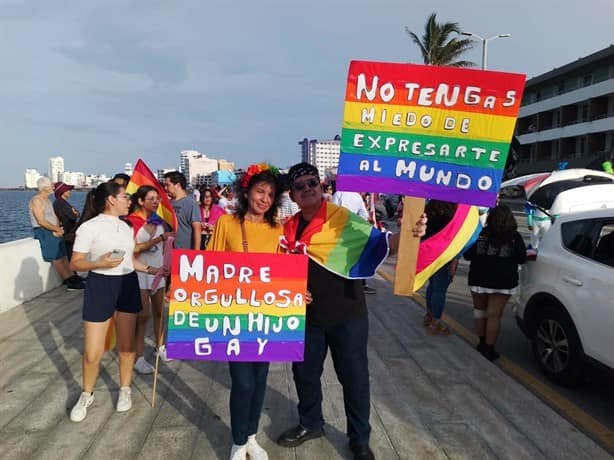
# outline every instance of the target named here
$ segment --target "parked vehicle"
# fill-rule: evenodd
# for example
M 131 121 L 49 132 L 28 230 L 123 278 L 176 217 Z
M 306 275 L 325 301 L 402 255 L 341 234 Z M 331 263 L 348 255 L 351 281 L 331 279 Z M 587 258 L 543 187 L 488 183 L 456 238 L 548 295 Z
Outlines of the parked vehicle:
M 614 370 L 614 294 L 614 208 L 607 208 L 559 216 L 550 229 L 543 237 L 538 251 L 534 252 L 520 272 L 520 301 L 515 309 L 516 319 L 521 329 L 532 342 L 533 353 L 541 369 L 547 377 L 561 384 L 571 385 L 581 381 L 586 361 L 595 362 Z

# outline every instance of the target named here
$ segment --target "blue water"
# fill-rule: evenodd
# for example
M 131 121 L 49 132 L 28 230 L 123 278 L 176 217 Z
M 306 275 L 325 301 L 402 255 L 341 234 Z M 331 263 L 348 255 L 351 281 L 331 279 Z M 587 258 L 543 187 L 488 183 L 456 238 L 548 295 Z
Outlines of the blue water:
M 0 190 L 0 243 L 3 243 L 29 237 L 32 237 L 32 229 L 29 218 L 28 209 L 29 200 L 37 193 L 34 191 L 4 191 Z M 85 201 L 86 192 L 77 191 L 73 191 L 68 201 L 77 209 L 82 212 Z M 53 194 L 51 198 L 53 202 Z

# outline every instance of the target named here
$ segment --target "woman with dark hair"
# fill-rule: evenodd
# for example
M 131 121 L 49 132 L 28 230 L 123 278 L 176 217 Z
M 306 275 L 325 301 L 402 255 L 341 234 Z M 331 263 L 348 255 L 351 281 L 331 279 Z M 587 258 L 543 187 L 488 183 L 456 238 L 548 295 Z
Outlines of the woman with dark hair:
M 136 192 L 131 196 L 131 203 L 130 213 L 126 219 L 132 226 L 135 243 L 134 253 L 139 261 L 146 265 L 157 266 L 163 266 L 164 242 L 170 237 L 175 237 L 175 232 L 167 232 L 163 219 L 155 213 L 161 200 L 156 187 L 145 185 L 138 188 Z M 166 356 L 163 338 L 160 333 L 163 312 L 164 288 L 166 284 L 164 278 L 160 281 L 154 291 L 153 284 L 155 276 L 147 273 L 137 273 L 138 277 L 142 310 L 137 317 L 136 330 L 136 359 L 134 368 L 141 374 L 150 374 L 154 372 L 154 367 L 144 359 L 144 342 L 149 316 L 150 302 L 153 310 L 153 324 L 156 347 L 164 361 Z
M 458 258 L 455 257 L 432 275 L 429 280 L 426 292 L 426 303 L 427 311 L 424 317 L 423 323 L 429 334 L 446 335 L 452 334 L 450 328 L 441 321 L 445 305 L 446 295 L 448 288 L 456 273 L 458 262 Z M 453 217 L 457 207 L 456 203 L 431 199 L 426 203 L 425 210 L 429 224 L 422 239 L 425 240 L 435 235 L 446 227 Z
M 483 229 L 475 243 L 465 252 L 464 256 L 470 263 L 468 282 L 473 299 L 475 323 L 479 342 L 477 349 L 490 361 L 496 360 L 500 356 L 494 347 L 499 334 L 501 318 L 506 304 L 511 296 L 516 293 L 518 284 L 518 265 L 526 262 L 526 249 L 523 239 L 517 231 L 517 223 L 509 207 L 505 205 L 499 205 L 489 211 L 487 219 L 487 226 Z
M 218 219 L 206 250 L 219 251 L 280 253 L 279 239 L 283 232 L 281 225 L 276 220 L 279 191 L 276 171 L 265 164 L 251 165 L 241 182 L 236 213 L 232 215 L 225 214 Z M 228 362 L 232 382 L 230 396 L 231 427 L 233 444 L 230 455 L 230 460 L 245 460 L 248 454 L 251 460 L 268 460 L 267 452 L 256 442 L 256 434 L 263 403 L 269 366 L 269 362 Z
M 128 411 L 132 406 L 130 385 L 135 356 L 135 327 L 137 315 L 141 308 L 138 280 L 135 270 L 145 273 L 154 274 L 159 270 L 135 259 L 133 254 L 135 245 L 131 228 L 119 217 L 128 214 L 130 201 L 124 187 L 114 182 L 105 182 L 88 194 L 82 220 L 76 231 L 71 268 L 76 271 L 89 273 L 84 295 L 83 309 L 84 343 L 82 366 L 82 393 L 70 413 L 70 419 L 76 423 L 86 418 L 88 407 L 95 401 L 93 392 L 104 350 L 107 331 L 113 317 L 117 332 L 117 347 L 119 355 L 120 390 L 116 408 L 118 412 Z
M 212 189 L 205 187 L 200 190 L 200 200 L 199 204 L 201 217 L 201 249 L 205 249 L 210 238 L 213 232 L 214 227 L 219 217 L 225 214 L 224 210 L 216 204 L 216 200 L 214 199 Z

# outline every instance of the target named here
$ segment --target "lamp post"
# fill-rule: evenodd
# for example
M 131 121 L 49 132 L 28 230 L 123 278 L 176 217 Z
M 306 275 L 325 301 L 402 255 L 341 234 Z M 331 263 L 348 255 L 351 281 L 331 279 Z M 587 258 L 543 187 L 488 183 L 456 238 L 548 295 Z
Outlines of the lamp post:
M 501 34 L 495 35 L 485 39 L 478 35 L 470 32 L 461 32 L 461 35 L 468 36 L 472 37 L 482 42 L 482 70 L 485 70 L 487 61 L 487 45 L 488 41 L 498 38 L 504 38 L 511 37 L 511 34 L 507 33 L 508 34 Z

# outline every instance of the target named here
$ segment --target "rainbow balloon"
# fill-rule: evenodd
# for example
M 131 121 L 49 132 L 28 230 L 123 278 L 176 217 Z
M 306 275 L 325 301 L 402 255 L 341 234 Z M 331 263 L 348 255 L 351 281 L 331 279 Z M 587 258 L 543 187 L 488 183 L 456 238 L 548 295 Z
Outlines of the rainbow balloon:
M 523 93 L 525 75 L 457 68 L 360 61 L 353 61 L 350 65 L 346 93 L 337 184 L 339 190 L 370 191 L 438 199 L 481 206 L 494 206 L 499 188 Z
M 307 258 L 303 255 L 195 251 L 174 249 L 172 257 L 171 270 L 171 286 L 167 349 L 168 356 L 176 359 L 226 361 L 302 361 L 304 349 L 305 301 L 307 270 Z

